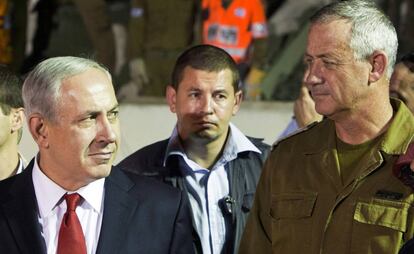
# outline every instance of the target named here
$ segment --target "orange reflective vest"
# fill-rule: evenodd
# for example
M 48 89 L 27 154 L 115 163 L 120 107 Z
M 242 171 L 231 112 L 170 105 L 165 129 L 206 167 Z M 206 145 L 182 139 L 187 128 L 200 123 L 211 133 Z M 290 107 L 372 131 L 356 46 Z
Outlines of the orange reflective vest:
M 247 56 L 247 50 L 253 38 L 262 38 L 267 37 L 268 34 L 264 9 L 261 0 L 233 0 L 227 8 L 223 8 L 222 4 L 222 0 L 202 0 L 203 18 L 203 43 L 213 45 L 221 48 L 227 51 L 237 63 L 245 61 Z
M 11 26 L 9 18 L 10 18 L 9 13 L 9 1 L 7 0 L 0 0 L 0 64 L 10 64 L 12 59 L 12 49 L 10 43 L 10 26 Z

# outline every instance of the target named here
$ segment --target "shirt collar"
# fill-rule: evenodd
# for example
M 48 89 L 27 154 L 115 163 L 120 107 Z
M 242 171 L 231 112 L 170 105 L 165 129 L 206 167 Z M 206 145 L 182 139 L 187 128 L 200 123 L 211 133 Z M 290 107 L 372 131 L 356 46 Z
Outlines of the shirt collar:
M 66 190 L 61 187 L 54 182 L 43 173 L 40 168 L 37 161 L 38 160 L 38 156 L 35 157 L 32 176 L 37 201 L 39 208 L 39 214 L 41 218 L 47 217 L 59 203 L 62 197 L 66 193 L 75 193 Z M 96 180 L 85 186 L 80 188 L 76 192 L 81 195 L 85 202 L 86 202 L 98 213 L 102 211 L 102 207 L 104 187 L 105 177 L 100 179 Z
M 18 165 L 17 167 L 16 174 L 18 174 L 22 172 L 25 166 L 24 160 L 23 159 L 20 153 L 18 154 L 19 158 Z
M 223 159 L 227 161 L 227 162 L 232 160 L 236 158 L 239 153 L 245 152 L 249 151 L 254 152 L 261 154 L 261 151 L 240 131 L 234 124 L 230 123 L 229 125 L 230 131 L 225 146 L 223 150 L 223 154 L 220 160 Z M 170 155 L 179 155 L 185 158 L 187 158 L 179 137 L 178 131 L 176 126 L 173 131 L 170 137 L 167 147 L 163 164 L 165 166 L 167 160 Z

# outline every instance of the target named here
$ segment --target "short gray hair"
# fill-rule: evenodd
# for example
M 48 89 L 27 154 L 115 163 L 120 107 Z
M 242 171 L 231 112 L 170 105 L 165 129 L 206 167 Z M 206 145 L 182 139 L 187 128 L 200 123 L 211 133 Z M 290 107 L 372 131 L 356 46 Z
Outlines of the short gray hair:
M 392 23 L 389 19 L 376 5 L 373 1 L 361 0 L 348 0 L 330 4 L 317 11 L 311 18 L 311 23 L 326 23 L 335 20 L 343 19 L 351 22 L 352 24 L 350 44 L 349 45 L 354 52 L 354 56 L 356 60 L 367 60 L 370 55 L 376 50 L 382 50 L 387 54 L 389 62 L 386 72 L 388 78 L 390 78 L 395 64 L 398 45 L 397 35 L 394 27 Z
M 58 104 L 60 97 L 60 88 L 64 79 L 80 74 L 92 68 L 95 68 L 107 74 L 111 81 L 111 75 L 105 67 L 92 60 L 78 57 L 65 56 L 63 57 L 56 57 L 45 60 L 40 63 L 29 73 L 24 82 L 22 91 L 25 110 L 28 119 L 31 114 L 35 113 L 39 113 L 49 120 L 55 122 L 57 121 L 56 107 Z

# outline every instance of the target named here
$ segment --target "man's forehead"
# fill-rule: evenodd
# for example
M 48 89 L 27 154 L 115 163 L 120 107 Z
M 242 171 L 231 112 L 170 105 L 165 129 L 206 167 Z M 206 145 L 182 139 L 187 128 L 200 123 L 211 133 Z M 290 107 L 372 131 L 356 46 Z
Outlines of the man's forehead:
M 71 107 L 76 108 L 80 111 L 97 110 L 108 110 L 118 104 L 117 102 L 112 84 L 108 78 L 104 76 L 99 78 L 91 77 L 87 77 L 86 75 L 82 77 L 73 76 L 73 77 L 65 80 L 62 84 L 60 91 L 61 110 L 70 110 Z M 98 74 L 91 74 L 95 76 Z
M 195 77 L 203 79 L 210 79 L 210 78 L 214 79 L 219 78 L 223 79 L 226 78 L 230 78 L 230 83 L 232 80 L 232 73 L 230 69 L 226 68 L 227 69 L 215 70 L 210 70 L 196 69 L 192 67 L 188 66 L 188 70 L 186 66 L 186 68 L 183 74 L 183 75 L 182 79 L 180 83 L 181 83 L 186 80 L 191 79 Z
M 201 68 L 197 68 L 190 65 L 189 65 L 184 68 L 184 75 L 185 73 L 194 72 L 201 72 L 217 74 L 223 72 L 227 72 L 231 73 L 231 69 L 229 68 L 215 69 Z
M 340 40 L 345 41 L 349 41 L 351 35 L 352 27 L 352 23 L 344 19 L 334 19 L 329 21 L 323 22 L 317 22 L 310 25 L 309 30 L 308 37 L 312 33 L 316 38 L 314 39 L 322 38 L 326 40 L 328 39 L 331 41 L 336 41 Z
M 330 57 L 342 57 L 343 52 L 347 52 L 351 49 L 349 44 L 350 40 L 350 26 L 349 24 L 339 20 L 340 21 L 332 21 L 328 23 L 316 23 L 312 25 L 309 30 L 307 43 L 306 47 L 306 51 L 305 55 L 317 57 L 321 57 L 325 56 Z M 349 28 L 349 30 L 344 30 L 339 27 L 345 26 Z

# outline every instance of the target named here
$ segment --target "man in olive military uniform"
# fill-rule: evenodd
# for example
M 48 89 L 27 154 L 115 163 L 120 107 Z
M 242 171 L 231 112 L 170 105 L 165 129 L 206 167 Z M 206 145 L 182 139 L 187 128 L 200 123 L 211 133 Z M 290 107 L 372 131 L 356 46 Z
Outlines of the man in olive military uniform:
M 170 80 L 170 75 L 176 59 L 181 52 L 186 48 L 191 45 L 194 39 L 195 19 L 196 14 L 199 8 L 199 0 L 132 0 L 131 4 L 128 40 L 129 58 L 130 56 L 129 67 L 131 81 L 140 87 L 140 95 L 161 97 L 164 96 L 166 87 Z
M 414 117 L 406 106 L 400 101 L 389 98 L 389 79 L 392 73 L 397 51 L 397 37 L 394 27 L 387 17 L 371 2 L 359 0 L 351 0 L 333 3 L 319 10 L 311 19 L 304 61 L 307 66 L 303 79 L 314 100 L 316 111 L 325 116 L 324 120 L 275 144 L 265 166 L 257 188 L 254 204 L 242 239 L 239 253 L 274 253 L 343 254 L 347 253 L 360 254 L 394 254 L 398 252 L 402 244 L 414 236 L 414 195 L 410 187 L 393 175 L 393 166 L 399 156 L 405 153 L 409 144 L 414 139 Z
M 100 63 L 108 67 L 109 71 L 113 74 L 115 66 L 115 45 L 114 36 L 112 31 L 111 20 L 108 10 L 108 6 L 105 0 L 39 0 L 35 8 L 38 13 L 38 21 L 37 28 L 33 43 L 33 52 L 28 56 L 23 65 L 23 72 L 29 71 L 38 63 L 46 58 L 60 56 L 86 56 L 94 58 Z

